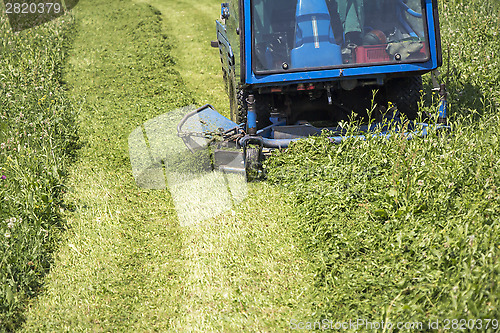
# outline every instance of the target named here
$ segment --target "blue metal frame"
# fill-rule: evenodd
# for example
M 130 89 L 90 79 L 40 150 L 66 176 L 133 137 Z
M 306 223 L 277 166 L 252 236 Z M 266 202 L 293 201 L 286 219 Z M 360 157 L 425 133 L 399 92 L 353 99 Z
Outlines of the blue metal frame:
M 282 73 L 278 73 L 259 75 L 253 72 L 252 63 L 252 38 L 245 38 L 244 55 L 246 64 L 245 83 L 251 85 L 269 86 L 270 85 L 283 85 L 297 83 L 302 83 L 306 81 L 326 81 L 343 79 L 348 78 L 372 78 L 383 77 L 389 74 L 409 72 L 429 72 L 439 67 L 438 59 L 439 55 L 436 34 L 436 19 L 434 15 L 435 12 L 433 6 L 434 0 L 425 0 L 428 40 L 430 55 L 429 61 L 421 63 L 398 64 L 368 65 L 359 67 L 330 68 L 298 72 Z M 251 0 L 244 0 L 244 27 L 246 36 L 252 36 L 251 13 Z
M 376 123 L 369 125 L 360 126 L 360 132 L 365 134 L 350 136 L 340 133 L 345 131 L 341 128 L 328 129 L 339 135 L 328 137 L 332 143 L 338 144 L 347 139 L 356 137 L 364 140 L 368 137 L 382 137 L 388 139 L 395 133 L 402 133 L 408 139 L 427 136 L 430 128 L 434 128 L 440 131 L 449 131 L 450 127 L 446 123 L 431 125 L 424 123 L 419 123 L 411 122 L 406 124 L 407 127 L 404 126 L 399 118 L 393 118 L 393 120 L 386 123 Z M 284 125 L 284 123 L 278 123 L 269 126 L 257 132 L 257 136 L 246 136 L 240 139 L 239 143 L 242 147 L 252 138 L 260 142 L 263 147 L 274 149 L 279 149 L 286 148 L 292 143 L 304 138 L 302 137 L 287 139 L 277 139 L 271 138 L 273 129 L 274 128 Z M 443 105 L 443 112 L 446 113 L 446 105 Z M 379 133 L 375 132 L 379 129 Z

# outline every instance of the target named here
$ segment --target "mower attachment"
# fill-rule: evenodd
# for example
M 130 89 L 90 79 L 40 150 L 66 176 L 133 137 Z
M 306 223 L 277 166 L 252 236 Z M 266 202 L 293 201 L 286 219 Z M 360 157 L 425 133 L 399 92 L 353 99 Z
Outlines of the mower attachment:
M 271 125 L 257 131 L 252 135 L 245 133 L 243 125 L 239 125 L 221 115 L 211 105 L 206 105 L 187 114 L 178 125 L 177 133 L 191 152 L 206 148 L 210 150 L 212 162 L 212 168 L 220 171 L 244 174 L 248 180 L 258 179 L 263 177 L 262 160 L 269 154 L 272 149 L 279 149 L 286 148 L 293 142 L 305 137 L 319 135 L 326 129 L 330 134 L 330 141 L 337 144 L 350 137 L 341 126 L 321 128 L 306 122 L 288 126 L 283 121 L 278 121 Z M 380 123 L 360 126 L 358 137 L 364 140 L 369 136 L 376 136 L 389 137 L 394 133 L 400 133 L 409 139 L 426 136 L 428 132 L 429 125 L 424 123 L 418 123 L 411 121 L 403 125 L 397 113 L 386 115 Z M 439 110 L 440 120 L 438 124 L 438 129 L 448 129 L 446 122 L 446 94 L 442 93 L 442 103 Z
M 208 104 L 185 115 L 179 123 L 177 127 L 177 134 L 183 141 L 190 151 L 193 152 L 203 149 L 210 149 L 213 169 L 227 172 L 244 174 L 245 170 L 242 151 L 239 148 L 238 141 L 246 135 L 239 125 L 218 113 L 212 106 Z
M 208 106 L 196 110 L 191 105 L 162 114 L 147 121 L 132 132 L 128 139 L 130 161 L 133 175 L 138 186 L 145 189 L 168 189 L 174 203 L 180 226 L 189 226 L 227 211 L 243 200 L 247 193 L 247 183 L 243 174 L 227 173 L 224 168 L 234 165 L 243 170 L 243 158 L 241 152 L 230 154 L 228 150 L 222 153 L 214 152 L 213 145 L 209 142 L 219 142 L 218 138 L 223 138 L 228 142 L 234 142 L 233 137 L 238 133 L 236 124 L 225 118 Z
M 219 138 L 230 141 L 234 136 L 234 141 L 241 134 L 239 128 L 238 124 L 221 115 L 211 105 L 207 104 L 202 107 L 191 112 L 185 115 L 178 125 L 177 130 L 178 135 L 184 142 L 191 152 L 205 148 L 212 142 Z

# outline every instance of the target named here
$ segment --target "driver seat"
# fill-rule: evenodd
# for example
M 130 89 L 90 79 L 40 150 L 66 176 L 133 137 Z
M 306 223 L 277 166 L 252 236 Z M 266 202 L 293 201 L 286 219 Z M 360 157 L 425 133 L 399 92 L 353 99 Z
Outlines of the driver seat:
M 291 51 L 291 68 L 304 68 L 330 66 L 342 65 L 341 46 L 336 44 L 334 35 L 331 24 L 331 17 L 325 0 L 298 0 L 296 10 L 296 19 L 295 46 Z

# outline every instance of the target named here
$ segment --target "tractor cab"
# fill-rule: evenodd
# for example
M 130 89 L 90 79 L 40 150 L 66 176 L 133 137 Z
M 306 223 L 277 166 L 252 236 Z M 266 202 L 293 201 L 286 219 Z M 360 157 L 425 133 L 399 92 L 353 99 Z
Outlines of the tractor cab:
M 363 66 L 380 64 L 424 62 L 429 59 L 429 51 L 427 31 L 424 24 L 425 14 L 425 6 L 421 0 L 386 0 L 374 1 L 352 0 L 299 0 L 295 1 L 273 0 L 254 0 L 252 4 L 251 18 L 252 54 L 252 71 L 258 75 L 269 73 L 284 73 L 317 69 L 340 68 L 347 66 Z
M 440 67 L 442 61 L 438 21 L 437 0 L 233 0 L 221 5 L 221 17 L 217 22 L 217 41 L 212 45 L 219 48 L 223 75 L 228 92 L 231 109 L 231 119 L 237 123 L 246 123 L 248 128 L 260 129 L 272 124 L 274 114 L 288 125 L 308 121 L 325 121 L 333 123 L 355 117 L 367 119 L 367 110 L 373 103 L 374 90 L 378 91 L 375 101 L 381 111 L 390 102 L 398 107 L 398 112 L 411 119 L 416 119 L 422 86 L 420 75 Z M 248 122 L 248 110 L 247 99 L 249 95 L 254 95 L 256 107 L 256 123 Z

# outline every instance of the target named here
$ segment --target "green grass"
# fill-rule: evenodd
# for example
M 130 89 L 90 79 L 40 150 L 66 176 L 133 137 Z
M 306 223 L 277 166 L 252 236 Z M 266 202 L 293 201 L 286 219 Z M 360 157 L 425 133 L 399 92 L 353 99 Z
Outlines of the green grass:
M 76 109 L 78 128 L 82 147 L 78 150 L 54 140 L 58 158 L 47 162 L 47 154 L 35 152 L 18 167 L 5 156 L 17 157 L 11 150 L 0 157 L 8 183 L 0 195 L 18 200 L 1 217 L 22 217 L 26 229 L 37 231 L 32 213 L 18 214 L 33 199 L 34 211 L 51 224 L 48 242 L 43 231 L 34 240 L 46 260 L 52 266 L 38 297 L 31 299 L 49 265 L 33 274 L 28 250 L 20 249 L 13 257 L 27 274 L 11 285 L 31 285 L 12 294 L 17 303 L 1 313 L 13 328 L 25 317 L 23 331 L 287 331 L 291 320 L 326 318 L 337 321 L 359 318 L 395 321 L 454 318 L 498 318 L 498 171 L 499 75 L 498 11 L 493 2 L 447 0 L 440 3 L 444 50 L 450 45 L 450 70 L 441 70 L 448 77 L 453 116 L 454 135 L 442 136 L 431 134 L 428 138 L 409 141 L 396 137 L 388 141 L 349 141 L 334 147 L 324 138 L 307 139 L 269 160 L 270 182 L 250 184 L 248 198 L 234 209 L 192 227 L 181 227 L 170 192 L 138 189 L 130 171 L 127 136 L 146 121 L 181 106 L 210 103 L 225 115 L 229 111 L 217 51 L 208 46 L 215 37 L 214 21 L 220 10 L 219 1 L 136 1 L 80 2 L 75 9 L 75 32 L 69 57 L 54 50 L 65 45 L 61 39 L 30 39 L 28 32 L 13 36 L 36 57 L 38 48 L 44 46 L 58 65 L 54 68 L 43 62 L 33 70 L 44 71 L 60 97 L 51 107 L 48 99 L 42 100 L 56 118 L 49 118 L 51 133 L 55 139 L 68 138 L 74 143 Z M 37 90 L 23 91 L 30 59 L 12 56 L 5 71 L 18 75 L 0 83 L 2 90 L 17 86 L 33 109 L 43 97 Z M 14 126 L 19 108 L 9 112 L 9 126 Z M 1 105 L 15 105 L 1 93 Z M 77 157 L 66 176 L 66 163 Z M 30 180 L 40 178 L 42 185 L 31 185 Z M 41 152 L 50 152 L 52 147 L 40 145 Z M 53 191 L 65 183 L 65 193 Z M 436 95 L 428 95 L 428 103 L 435 102 Z M 4 287 L 4 300 L 11 296 Z M 20 312 L 28 300 L 26 313 Z
M 410 140 L 395 134 L 388 140 L 373 138 L 366 141 L 352 139 L 334 147 L 326 137 L 303 140 L 268 160 L 269 180 L 283 188 L 290 194 L 290 205 L 295 206 L 295 233 L 304 240 L 303 245 L 312 256 L 312 263 L 316 271 L 316 295 L 311 307 L 315 312 L 314 319 L 328 319 L 342 321 L 354 318 L 376 321 L 404 322 L 419 321 L 427 325 L 429 319 L 495 319 L 499 317 L 499 246 L 500 224 L 499 164 L 500 98 L 497 87 L 500 82 L 498 33 L 499 15 L 491 1 L 447 1 L 441 3 L 443 45 L 450 48 L 450 72 L 445 66 L 443 73 L 448 74 L 453 130 L 450 134 L 431 133 L 427 138 Z M 426 111 L 436 109 L 434 104 L 425 106 Z
M 274 157 L 269 164 L 270 180 L 285 186 L 291 193 L 291 204 L 296 207 L 296 230 L 305 240 L 304 244 L 314 256 L 317 273 L 317 316 L 333 319 L 358 318 L 390 322 L 419 320 L 425 322 L 430 318 L 496 318 L 498 314 L 498 251 L 500 194 L 496 191 L 499 183 L 498 114 L 479 124 L 488 135 L 481 133 L 470 122 L 457 126 L 453 136 L 430 135 L 425 139 L 407 140 L 398 136 L 388 140 L 374 139 L 366 141 L 349 140 L 333 149 L 328 138 L 309 139 Z
M 127 153 L 127 136 L 132 130 L 150 117 L 166 112 L 170 108 L 192 102 L 169 54 L 170 45 L 162 36 L 159 17 L 151 7 L 135 5 L 127 1 L 118 1 L 112 4 L 81 3 L 75 13 L 77 32 L 66 68 L 64 78 L 69 89 L 68 93 L 80 107 L 79 130 L 84 143 L 68 180 L 69 193 L 64 200 L 74 203 L 76 209 L 65 216 L 69 229 L 56 259 L 56 264 L 47 279 L 44 293 L 36 301 L 23 328 L 28 331 L 70 331 L 117 327 L 140 328 L 146 325 L 152 329 L 170 324 L 166 318 L 174 317 L 180 307 L 176 301 L 182 294 L 178 281 L 183 274 L 183 267 L 177 263 L 182 259 L 181 231 L 176 223 L 176 216 L 168 193 L 144 191 L 136 187 L 131 176 Z
M 176 62 L 176 68 L 182 75 L 183 80 L 189 87 L 196 99 L 196 104 L 200 106 L 204 104 L 212 104 L 221 114 L 229 115 L 229 105 L 222 78 L 218 49 L 210 47 L 210 41 L 216 40 L 215 21 L 220 11 L 220 2 L 212 0 L 197 1 L 195 7 L 192 1 L 183 0 L 179 1 L 166 1 L 152 0 L 148 1 L 140 0 L 157 8 L 163 14 L 162 27 L 172 42 L 173 50 L 172 55 Z
M 227 109 L 226 100 L 217 86 L 223 86 L 218 70 L 219 60 L 207 42 L 214 33 L 213 17 L 218 14 L 220 4 L 214 1 L 201 1 L 198 9 L 193 9 L 190 2 L 151 2 L 155 8 L 145 3 L 116 0 L 105 4 L 94 2 L 79 3 L 74 12 L 77 31 L 64 76 L 70 97 L 79 108 L 79 133 L 84 144 L 70 173 L 67 184 L 69 191 L 64 200 L 74 203 L 75 211 L 63 215 L 69 226 L 41 295 L 30 303 L 23 331 L 243 331 L 275 331 L 287 326 L 286 320 L 302 307 L 311 278 L 297 241 L 288 230 L 288 216 L 279 191 L 264 184 L 252 186 L 247 200 L 221 216 L 204 221 L 195 227 L 181 228 L 169 191 L 149 191 L 138 188 L 134 182 L 128 157 L 127 137 L 132 131 L 146 121 L 180 106 L 193 103 L 200 105 L 211 100 L 220 111 Z M 180 29 L 187 16 L 190 23 Z M 194 57 L 204 59 L 197 63 L 192 61 Z M 214 55 L 205 55 L 207 49 Z
M 72 19 L 66 15 L 47 25 L 18 33 L 13 33 L 10 29 L 6 17 L 3 12 L 0 16 L 0 175 L 0 263 L 0 331 L 14 329 L 22 319 L 25 301 L 37 294 L 43 278 L 52 264 L 52 253 L 66 224 L 61 220 L 61 211 L 66 208 L 61 198 L 65 190 L 64 182 L 77 140 L 75 113 L 60 84 L 68 40 L 72 30 Z
M 497 1 L 492 0 L 486 1 L 470 1 L 448 0 L 440 3 L 440 17 L 444 63 L 441 70 L 448 87 L 454 115 L 465 114 L 487 111 L 490 107 L 497 108 L 500 104 L 500 91 L 497 86 L 500 81 L 499 53 L 500 45 L 498 41 L 500 37 L 500 23 L 499 16 L 500 10 Z

